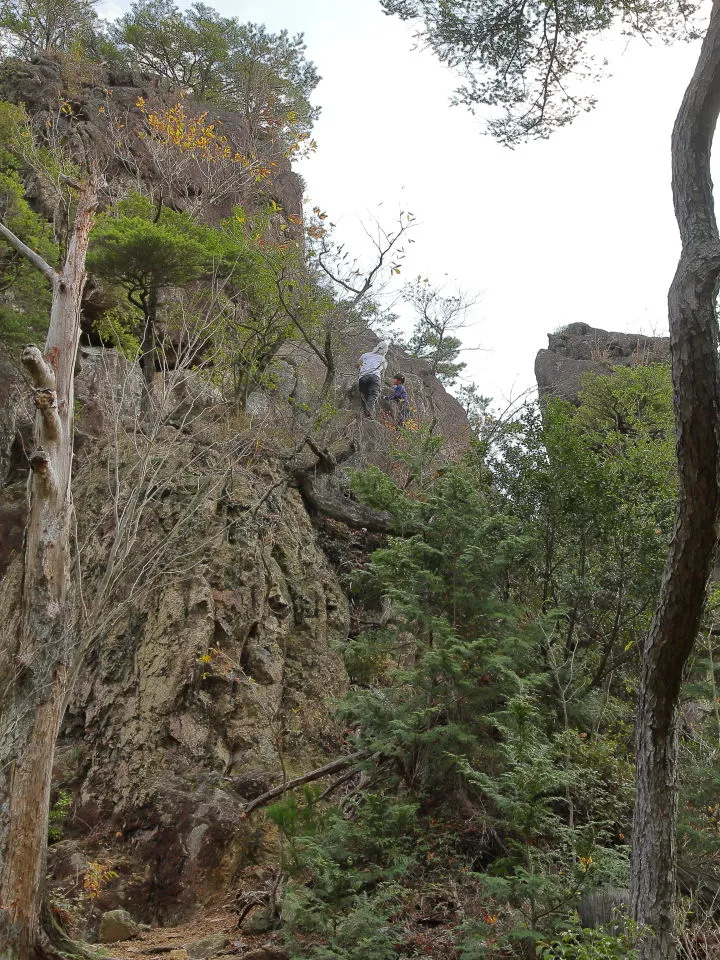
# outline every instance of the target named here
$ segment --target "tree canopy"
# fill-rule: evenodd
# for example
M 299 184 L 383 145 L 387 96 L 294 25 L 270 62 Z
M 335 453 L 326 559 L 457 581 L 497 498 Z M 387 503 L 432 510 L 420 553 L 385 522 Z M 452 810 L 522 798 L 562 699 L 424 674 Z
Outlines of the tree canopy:
M 198 278 L 212 269 L 213 257 L 217 257 L 219 239 L 215 231 L 197 224 L 188 215 L 164 208 L 160 221 L 156 220 L 153 206 L 147 199 L 137 196 L 121 202 L 110 213 L 99 216 L 93 233 L 88 262 L 89 268 L 98 274 L 121 284 L 126 288 L 131 301 L 140 308 L 152 292 L 171 285 L 182 285 Z
M 418 34 L 424 44 L 463 77 L 463 83 L 456 93 L 456 101 L 471 107 L 482 105 L 499 108 L 499 116 L 492 116 L 487 127 L 500 140 L 510 146 L 529 138 L 543 138 L 596 103 L 594 83 L 603 67 L 592 54 L 591 41 L 612 28 L 627 34 L 668 41 L 696 35 L 692 19 L 701 4 L 694 0 L 524 0 L 380 0 L 385 12 L 418 23 Z
M 310 97 L 320 78 L 313 64 L 305 58 L 305 47 L 301 33 L 292 37 L 286 30 L 272 35 L 264 26 L 224 17 L 203 3 L 195 3 L 182 12 L 171 0 L 139 0 L 110 27 L 110 37 L 116 45 L 119 56 L 131 65 L 155 73 L 191 93 L 200 101 L 239 111 L 245 116 L 255 136 L 271 138 L 290 128 L 295 136 L 309 132 L 318 111 L 310 102 Z
M 27 0 L 4 0 L 0 6 L 0 43 L 5 46 L 5 51 L 20 57 L 32 57 L 54 49 L 69 50 L 74 43 L 83 44 L 99 27 L 99 22 L 95 9 L 98 0 L 38 0 L 34 3 Z
M 475 302 L 462 292 L 446 294 L 440 289 L 432 286 L 429 281 L 420 279 L 406 285 L 403 291 L 403 299 L 412 308 L 415 315 L 415 325 L 406 346 L 410 353 L 427 362 L 433 375 L 446 385 L 453 385 L 467 363 L 457 360 L 462 348 L 462 343 L 456 333 L 466 325 L 466 314 Z

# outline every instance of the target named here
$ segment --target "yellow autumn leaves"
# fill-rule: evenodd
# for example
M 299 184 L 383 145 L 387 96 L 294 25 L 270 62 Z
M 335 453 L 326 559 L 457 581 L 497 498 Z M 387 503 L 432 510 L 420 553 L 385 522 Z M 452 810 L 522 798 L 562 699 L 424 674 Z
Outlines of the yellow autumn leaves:
M 207 110 L 194 117 L 187 115 L 182 100 L 167 108 L 159 111 L 149 110 L 143 97 L 138 97 L 135 105 L 144 116 L 150 132 L 156 138 L 183 151 L 203 154 L 205 158 L 211 162 L 223 160 L 250 165 L 251 158 L 235 150 L 227 137 L 217 132 L 217 123 L 207 123 Z

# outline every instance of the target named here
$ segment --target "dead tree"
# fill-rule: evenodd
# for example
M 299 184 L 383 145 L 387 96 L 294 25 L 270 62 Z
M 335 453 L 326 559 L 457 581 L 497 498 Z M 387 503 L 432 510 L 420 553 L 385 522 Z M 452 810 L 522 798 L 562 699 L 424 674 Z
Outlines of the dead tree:
M 48 279 L 52 289 L 50 324 L 44 352 L 34 346 L 26 347 L 21 357 L 34 395 L 36 410 L 34 448 L 30 456 L 29 499 L 19 628 L 0 640 L 0 959 L 5 960 L 35 960 L 53 954 L 41 925 L 51 779 L 54 750 L 73 661 L 74 642 L 67 615 L 70 576 L 71 480 L 73 447 L 74 370 L 79 339 L 81 299 L 85 283 L 85 260 L 99 192 L 99 176 L 92 171 L 84 182 L 71 184 L 77 191 L 76 209 L 62 266 L 55 270 L 0 223 L 0 235 Z

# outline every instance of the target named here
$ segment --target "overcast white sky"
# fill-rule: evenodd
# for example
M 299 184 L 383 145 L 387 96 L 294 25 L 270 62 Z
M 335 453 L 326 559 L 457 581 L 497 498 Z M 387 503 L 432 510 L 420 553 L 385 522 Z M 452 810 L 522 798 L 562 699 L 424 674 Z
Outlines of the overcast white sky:
M 510 152 L 482 134 L 482 123 L 463 108 L 448 106 L 455 78 L 428 53 L 414 52 L 411 27 L 383 14 L 377 0 L 209 0 L 221 13 L 304 34 L 309 54 L 323 78 L 314 98 L 323 110 L 315 131 L 319 151 L 299 167 L 308 184 L 308 199 L 326 209 L 343 237 L 359 248 L 362 235 L 357 223 L 378 213 L 391 219 L 400 207 L 413 212 L 420 222 L 404 271 L 407 280 L 421 273 L 436 282 L 454 282 L 481 295 L 465 340 L 484 349 L 466 354 L 468 373 L 485 393 L 500 398 L 534 383 L 533 362 L 536 351 L 546 345 L 546 333 L 577 319 L 612 330 L 666 333 L 666 295 L 679 250 L 670 191 L 669 139 L 674 117 L 697 56 L 697 46 L 608 45 L 614 75 L 598 88 L 599 106 L 548 141 L 532 143 Z

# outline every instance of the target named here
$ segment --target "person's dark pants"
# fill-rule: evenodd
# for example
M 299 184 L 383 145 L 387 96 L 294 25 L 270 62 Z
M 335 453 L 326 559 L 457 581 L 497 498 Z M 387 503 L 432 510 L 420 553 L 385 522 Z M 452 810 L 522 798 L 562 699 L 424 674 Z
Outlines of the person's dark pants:
M 381 392 L 381 382 L 379 378 L 372 374 L 367 374 L 359 378 L 359 388 L 364 412 L 367 417 L 374 418 L 377 401 Z

